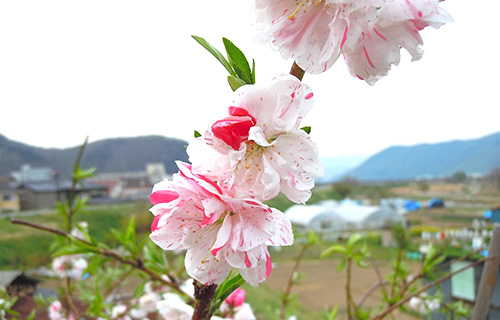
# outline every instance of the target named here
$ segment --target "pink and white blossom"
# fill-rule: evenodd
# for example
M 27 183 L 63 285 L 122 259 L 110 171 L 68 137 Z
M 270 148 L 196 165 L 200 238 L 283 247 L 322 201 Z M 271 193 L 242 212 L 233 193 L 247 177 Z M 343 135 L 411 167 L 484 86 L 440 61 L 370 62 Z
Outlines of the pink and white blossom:
M 255 320 L 256 318 L 252 310 L 251 306 L 248 303 L 244 303 L 240 306 L 235 308 L 235 314 L 233 318 L 235 320 Z
M 52 262 L 52 268 L 59 278 L 69 277 L 75 280 L 81 280 L 83 273 L 87 268 L 88 264 L 87 260 L 80 255 L 65 255 L 54 258 Z
M 225 303 L 226 303 L 234 307 L 236 307 L 240 306 L 244 303 L 246 295 L 245 291 L 241 288 L 238 288 L 233 292 L 226 298 Z
M 48 315 L 50 320 L 75 320 L 74 316 L 70 314 L 67 319 L 65 315 L 67 313 L 66 312 L 63 308 L 61 302 L 58 300 L 54 300 L 50 305 L 48 309 Z
M 159 313 L 163 319 L 168 320 L 190 320 L 194 312 L 194 309 L 183 301 L 180 297 L 172 293 L 165 293 L 162 300 L 157 302 L 157 308 Z
M 215 283 L 220 284 L 228 275 L 233 268 L 238 269 L 243 278 L 251 285 L 256 286 L 268 277 L 272 267 L 267 245 L 290 245 L 294 242 L 290 222 L 283 213 L 253 199 L 245 198 L 234 198 L 226 194 L 219 185 L 206 177 L 192 172 L 190 165 L 178 161 L 179 173 L 173 175 L 173 181 L 164 181 L 155 185 L 150 199 L 153 204 L 151 211 L 155 216 L 151 229 L 150 238 L 164 250 L 187 250 L 185 261 L 186 271 L 193 278 L 206 285 Z
M 229 116 L 216 122 L 199 138 L 188 146 L 188 152 L 194 171 L 220 182 L 221 187 L 240 197 L 250 197 L 263 201 L 274 198 L 281 192 L 294 202 L 303 203 L 309 199 L 314 182 L 313 176 L 322 177 L 323 169 L 316 146 L 305 131 L 300 129 L 301 120 L 311 109 L 313 101 L 313 94 L 309 86 L 302 83 L 292 76 L 284 76 L 267 84 L 245 85 L 236 90 L 234 99 L 229 109 Z
M 444 9 L 439 7 L 441 0 L 295 0 L 256 0 L 257 26 L 262 34 L 260 38 L 271 42 L 274 47 L 278 48 L 285 59 L 293 58 L 300 67 L 310 73 L 318 74 L 325 71 L 332 66 L 339 56 L 343 55 L 351 74 L 372 84 L 387 74 L 392 65 L 397 65 L 400 60 L 400 48 L 406 49 L 412 56 L 413 61 L 420 59 L 423 53 L 420 47 L 423 43 L 419 31 L 428 26 L 439 28 L 442 24 L 453 21 L 451 17 Z
M 121 304 L 117 304 L 111 308 L 111 319 L 120 320 L 132 320 L 132 319 L 128 314 L 129 310 L 130 311 L 128 306 L 120 303 Z
M 244 320 L 252 320 L 256 319 L 255 315 L 254 315 L 250 305 L 247 303 L 245 303 L 245 292 L 242 288 L 238 288 L 232 293 L 228 296 L 221 306 L 220 310 L 225 315 L 225 319 Z
M 339 57 L 344 46 L 351 46 L 355 44 L 370 21 L 376 17 L 376 3 L 381 1 L 367 0 L 256 0 L 255 4 L 257 20 L 257 26 L 261 32 L 260 39 L 270 41 L 273 47 L 278 48 L 284 59 L 293 58 L 300 67 L 310 73 L 317 74 L 325 71 L 331 67 Z
M 371 22 L 358 40 L 357 45 L 344 49 L 343 53 L 350 72 L 354 76 L 364 80 L 368 83 L 372 84 L 387 75 L 392 65 L 398 65 L 400 61 L 400 49 L 404 48 L 412 57 L 412 61 L 420 60 L 423 54 L 421 47 L 423 43 L 419 31 L 428 26 L 438 28 L 445 23 L 453 21 L 452 17 L 443 9 L 439 7 L 440 0 L 385 0 L 383 6 L 378 10 L 376 19 Z
M 409 302 L 409 307 L 417 311 L 422 314 L 426 314 L 429 312 L 439 309 L 440 305 L 440 300 L 436 298 L 432 299 L 429 299 L 425 294 L 417 297 L 412 297 Z

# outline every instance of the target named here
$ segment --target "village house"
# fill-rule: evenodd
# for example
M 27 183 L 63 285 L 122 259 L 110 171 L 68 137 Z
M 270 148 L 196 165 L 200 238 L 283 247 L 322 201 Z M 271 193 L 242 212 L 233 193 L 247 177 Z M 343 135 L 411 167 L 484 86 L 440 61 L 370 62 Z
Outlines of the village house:
M 46 167 L 38 168 L 34 168 L 29 165 L 23 165 L 20 169 L 20 171 L 12 172 L 10 176 L 0 177 L 0 211 L 7 211 L 34 210 L 44 208 L 54 207 L 58 201 L 63 202 L 67 199 L 72 188 L 72 181 L 68 178 L 63 177 L 55 170 Z M 84 197 L 91 198 L 98 198 L 106 196 L 106 188 L 102 186 L 86 182 L 75 186 L 76 193 Z
M 28 182 L 16 186 L 19 193 L 21 209 L 24 210 L 30 210 L 53 207 L 55 206 L 57 202 L 64 202 L 69 198 L 72 187 L 72 181 L 68 180 L 59 181 L 60 180 L 50 181 Z M 75 192 L 80 196 L 91 199 L 106 197 L 106 188 L 103 186 L 86 182 L 75 185 Z
M 7 177 L 0 177 L 0 212 L 17 212 L 21 209 L 19 196 L 17 190 L 13 189 L 10 183 L 10 177 L 6 176 Z
M 99 173 L 95 176 L 87 179 L 88 182 L 105 187 L 107 196 L 112 199 L 121 200 L 133 200 L 148 199 L 151 193 L 152 186 L 161 180 L 171 178 L 171 175 L 167 174 L 165 167 L 162 163 L 148 163 L 146 166 L 145 171 L 129 172 Z

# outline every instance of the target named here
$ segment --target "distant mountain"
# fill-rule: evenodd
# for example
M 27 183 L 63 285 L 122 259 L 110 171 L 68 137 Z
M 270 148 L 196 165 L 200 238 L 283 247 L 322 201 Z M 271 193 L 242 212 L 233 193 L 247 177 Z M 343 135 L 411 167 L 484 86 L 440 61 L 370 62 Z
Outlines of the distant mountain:
M 343 155 L 345 156 L 329 157 L 322 157 L 321 160 L 323 164 L 325 173 L 323 178 L 315 179 L 319 183 L 331 182 L 335 181 L 340 180 L 345 173 L 353 169 L 359 165 L 368 158 L 368 156 L 358 155 Z
M 147 163 L 159 162 L 164 164 L 167 172 L 172 173 L 177 171 L 175 160 L 187 161 L 187 155 L 185 149 L 187 142 L 177 139 L 158 136 L 144 136 L 142 137 L 106 139 L 88 144 L 83 155 L 81 167 L 86 168 L 96 166 L 99 172 L 125 172 L 144 171 Z M 51 167 L 65 173 L 71 172 L 80 147 L 61 149 L 49 149 L 36 147 L 12 141 L 0 134 L 0 175 L 6 175 L 13 171 L 18 171 L 23 164 L 29 164 L 33 167 Z
M 500 132 L 479 139 L 447 142 L 434 144 L 423 144 L 407 147 L 398 146 L 386 149 L 368 159 L 358 167 L 344 174 L 361 180 L 393 180 L 412 179 L 420 177 L 434 177 L 451 176 L 458 171 L 463 171 L 468 174 L 486 174 L 493 168 L 500 165 Z

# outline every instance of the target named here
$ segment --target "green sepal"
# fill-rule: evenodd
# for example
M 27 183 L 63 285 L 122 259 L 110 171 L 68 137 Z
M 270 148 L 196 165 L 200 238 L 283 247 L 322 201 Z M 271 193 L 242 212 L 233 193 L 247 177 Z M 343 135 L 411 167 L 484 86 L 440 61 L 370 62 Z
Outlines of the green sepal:
M 230 86 L 233 91 L 235 91 L 240 87 L 246 84 L 242 79 L 232 76 L 228 76 L 227 79 Z
M 311 126 L 305 126 L 301 128 L 300 129 L 304 131 L 308 134 L 312 133 L 311 132 Z
M 194 137 L 197 138 L 201 137 L 202 135 L 196 130 L 194 130 Z

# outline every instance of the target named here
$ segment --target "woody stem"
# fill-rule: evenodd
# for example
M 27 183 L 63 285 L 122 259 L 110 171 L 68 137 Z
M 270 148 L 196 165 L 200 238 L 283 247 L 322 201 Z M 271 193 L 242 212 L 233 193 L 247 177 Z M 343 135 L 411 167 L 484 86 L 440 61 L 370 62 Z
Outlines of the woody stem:
M 302 81 L 303 77 L 304 77 L 305 71 L 296 64 L 296 62 L 294 62 L 290 71 L 290 74 L 294 76 L 301 81 Z
M 194 295 L 195 299 L 195 303 L 193 316 L 191 320 L 208 320 L 212 318 L 211 309 L 212 303 L 214 299 L 217 287 L 218 286 L 214 284 L 206 286 L 195 280 L 194 279 L 194 284 L 195 290 Z

